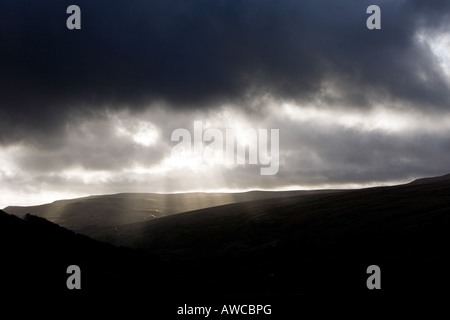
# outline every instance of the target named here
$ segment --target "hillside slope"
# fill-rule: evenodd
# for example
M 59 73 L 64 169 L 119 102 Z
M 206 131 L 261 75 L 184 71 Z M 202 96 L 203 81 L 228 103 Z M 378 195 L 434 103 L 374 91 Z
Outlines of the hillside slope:
M 318 191 L 285 191 L 281 192 L 255 191 L 239 193 L 191 193 L 171 194 L 127 193 L 93 196 L 68 200 L 60 200 L 52 203 L 36 206 L 29 206 L 25 207 L 11 206 L 4 208 L 5 212 L 21 217 L 28 213 L 42 217 L 61 226 L 83 233 L 101 228 L 150 220 L 177 213 L 226 204 L 247 201 L 314 193 L 330 192 L 325 190 Z
M 27 215 L 22 219 L 4 212 L 0 210 L 0 240 L 2 255 L 2 262 L 0 266 L 0 272 L 2 276 L 1 289 L 11 297 L 19 296 L 23 299 L 28 298 L 48 300 L 62 295 L 68 298 L 82 295 L 86 296 L 103 295 L 109 292 L 121 290 L 137 289 L 150 281 L 156 286 L 157 282 L 149 277 L 142 277 L 150 270 L 154 272 L 160 272 L 162 268 L 158 258 L 153 255 L 143 254 L 131 249 L 115 247 L 109 244 L 99 242 L 68 230 L 39 217 Z M 66 281 L 69 276 L 66 272 L 69 265 L 76 265 L 80 267 L 82 272 L 82 289 L 78 292 L 67 290 Z
M 99 230 L 93 233 L 96 238 L 133 249 L 119 248 L 78 235 L 37 217 L 26 216 L 25 220 L 0 212 L 0 240 L 7 264 L 2 264 L 2 273 L 10 275 L 5 286 L 21 292 L 34 288 L 67 294 L 65 268 L 71 264 L 79 264 L 86 273 L 84 294 L 93 293 L 90 297 L 106 294 L 119 297 L 137 296 L 158 305 L 168 301 L 176 305 L 190 301 L 196 303 L 234 301 L 263 303 L 288 300 L 291 308 L 308 297 L 321 297 L 319 301 L 368 301 L 377 305 L 388 300 L 396 304 L 399 300 L 410 301 L 411 297 L 419 298 L 422 304 L 426 299 L 447 299 L 450 281 L 447 275 L 450 265 L 450 232 L 450 179 L 436 179 L 429 182 L 324 194 L 315 194 L 242 202 L 177 214 L 148 221 Z M 369 265 L 379 265 L 382 273 L 382 290 L 368 290 L 366 284 L 368 276 L 366 270 Z
M 450 282 L 442 277 L 450 265 L 450 253 L 448 246 L 450 237 L 450 179 L 438 179 L 429 183 L 409 184 L 400 186 L 372 188 L 333 194 L 317 194 L 253 201 L 203 209 L 165 217 L 151 221 L 107 229 L 92 236 L 98 239 L 155 253 L 167 261 L 197 264 L 199 272 L 209 272 L 212 278 L 222 278 L 225 284 L 232 287 L 237 283 L 250 283 L 246 288 L 243 284 L 237 287 L 241 292 L 288 292 L 302 295 L 314 293 L 368 293 L 365 283 L 367 278 L 366 268 L 374 263 L 385 269 L 384 293 L 398 294 L 403 293 L 411 294 L 425 292 L 436 294 Z

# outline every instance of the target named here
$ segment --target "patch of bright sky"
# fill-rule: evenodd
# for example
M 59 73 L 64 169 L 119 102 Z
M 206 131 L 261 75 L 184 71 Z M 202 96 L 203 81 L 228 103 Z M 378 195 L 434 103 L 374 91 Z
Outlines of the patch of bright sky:
M 157 127 L 149 121 L 144 121 L 136 119 L 130 118 L 123 120 L 118 117 L 113 117 L 112 119 L 114 123 L 117 135 L 122 136 L 130 137 L 137 144 L 147 147 L 155 144 L 159 137 L 159 133 Z
M 430 34 L 425 31 L 420 31 L 417 35 L 417 39 L 422 43 L 428 45 L 435 56 L 437 61 L 439 65 L 450 80 L 450 28 L 447 28 L 446 32 L 443 32 L 435 34 Z
M 446 132 L 450 131 L 450 115 L 444 116 L 425 115 L 411 112 L 403 112 L 397 109 L 389 109 L 385 107 L 378 106 L 368 110 L 358 111 L 348 110 L 346 113 L 339 110 L 316 108 L 309 106 L 302 106 L 286 103 L 282 105 L 280 115 L 301 123 L 314 123 L 318 125 L 342 127 L 359 131 L 379 131 L 397 134 L 411 132 Z
M 17 171 L 17 167 L 13 160 L 16 156 L 22 152 L 23 148 L 21 145 L 11 145 L 13 146 L 2 147 L 0 150 L 0 175 L 2 176 L 9 177 L 14 175 Z
M 97 170 L 95 171 L 91 170 L 87 170 L 83 168 L 79 167 L 80 168 L 74 168 L 65 170 L 56 174 L 52 173 L 68 181 L 76 182 L 84 184 L 108 183 L 111 179 L 113 175 L 110 171 L 101 171 Z

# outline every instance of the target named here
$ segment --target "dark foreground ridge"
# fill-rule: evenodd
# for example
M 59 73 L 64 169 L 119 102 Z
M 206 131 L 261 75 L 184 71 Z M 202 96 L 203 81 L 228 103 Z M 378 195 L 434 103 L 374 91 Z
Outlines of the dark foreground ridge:
M 143 279 L 139 275 L 144 273 L 150 267 L 156 271 L 160 269 L 160 261 L 156 256 L 149 254 L 144 254 L 128 248 L 117 248 L 112 245 L 96 241 L 63 228 L 42 218 L 31 215 L 27 215 L 22 219 L 4 212 L 0 210 L 0 242 L 2 246 L 2 256 L 1 273 L 2 277 L 1 286 L 6 292 L 23 296 L 34 295 L 36 299 L 45 294 L 68 295 L 72 293 L 66 288 L 66 280 L 68 276 L 66 272 L 67 267 L 75 264 L 85 271 L 82 290 L 85 294 L 98 294 L 110 291 L 112 289 L 128 289 L 139 284 Z
M 28 215 L 21 219 L 0 211 L 2 255 L 2 275 L 6 275 L 3 288 L 16 293 L 33 293 L 42 298 L 52 294 L 69 297 L 77 296 L 93 298 L 140 299 L 151 305 L 170 304 L 173 311 L 174 306 L 191 302 L 204 304 L 229 301 L 267 303 L 278 301 L 288 301 L 290 306 L 313 299 L 322 301 L 361 302 L 368 301 L 377 305 L 418 299 L 422 301 L 448 299 L 450 260 L 450 232 L 450 178 L 428 179 L 426 183 L 413 183 L 399 186 L 373 188 L 335 193 L 301 195 L 236 203 L 173 215 L 139 223 L 98 230 L 92 235 L 96 240 L 72 232 L 38 217 Z M 82 272 L 82 289 L 77 292 L 66 289 L 66 267 L 73 264 L 80 265 Z M 382 290 L 369 290 L 366 285 L 367 269 L 371 264 L 381 267 Z

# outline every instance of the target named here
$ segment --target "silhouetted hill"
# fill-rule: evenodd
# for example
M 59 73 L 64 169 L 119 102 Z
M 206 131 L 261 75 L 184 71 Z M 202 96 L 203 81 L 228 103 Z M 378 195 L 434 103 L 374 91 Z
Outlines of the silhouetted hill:
M 446 174 L 446 175 L 434 177 L 424 178 L 417 179 L 411 182 L 410 184 L 414 184 L 415 185 L 419 184 L 423 184 L 439 182 L 443 182 L 450 181 L 450 174 Z
M 2 274 L 8 274 L 6 286 L 17 292 L 27 292 L 32 288 L 38 295 L 40 288 L 45 287 L 47 292 L 60 292 L 64 295 L 78 294 L 65 289 L 66 269 L 69 264 L 78 264 L 84 272 L 82 295 L 93 297 L 113 296 L 122 299 L 140 297 L 153 307 L 167 303 L 171 305 L 161 317 L 165 319 L 175 315 L 176 306 L 190 303 L 199 305 L 227 303 L 230 299 L 236 303 L 274 304 L 282 300 L 284 306 L 275 308 L 280 313 L 289 309 L 299 316 L 299 305 L 303 308 L 310 303 L 312 296 L 322 306 L 330 306 L 331 301 L 338 301 L 341 306 L 361 305 L 365 301 L 370 308 L 380 308 L 386 304 L 398 306 L 401 300 L 411 308 L 411 301 L 418 299 L 420 303 L 448 298 L 450 255 L 448 248 L 450 235 L 450 179 L 435 178 L 422 183 L 329 193 L 315 193 L 235 203 L 171 215 L 144 222 L 94 230 L 92 234 L 97 240 L 104 240 L 118 246 L 126 246 L 133 249 L 120 248 L 76 234 L 40 218 L 27 215 L 24 220 L 0 211 L 0 243 L 8 263 L 2 263 Z M 382 290 L 369 290 L 365 284 L 368 277 L 366 270 L 369 265 L 377 265 L 381 268 Z M 286 319 L 277 315 L 274 319 Z
M 128 248 L 117 248 L 109 244 L 99 242 L 65 229 L 42 218 L 30 215 L 26 215 L 23 220 L 0 210 L 0 239 L 2 262 L 0 267 L 2 280 L 0 288 L 10 298 L 32 299 L 37 301 L 54 299 L 65 295 L 68 300 L 72 297 L 83 296 L 93 297 L 132 289 L 136 290 L 150 283 L 155 287 L 160 287 L 157 280 L 152 277 L 146 277 L 142 275 L 161 272 L 161 264 L 156 256 L 142 253 Z M 81 280 L 82 290 L 68 290 L 65 282 L 69 276 L 66 272 L 69 265 L 77 265 L 81 268 L 82 274 Z
M 232 204 L 173 215 L 146 222 L 111 228 L 92 235 L 96 238 L 158 254 L 166 261 L 180 261 L 197 265 L 199 273 L 209 273 L 222 290 L 249 296 L 279 292 L 302 295 L 323 293 L 330 294 L 375 294 L 366 288 L 366 268 L 372 264 L 380 265 L 384 273 L 383 282 L 384 294 L 400 295 L 405 294 L 418 294 L 439 295 L 450 281 L 443 277 L 450 266 L 450 253 L 448 246 L 450 237 L 450 179 L 435 179 L 426 184 L 418 183 L 399 186 L 371 188 L 332 194 L 315 194 L 253 201 Z
M 202 208 L 206 208 L 226 204 L 254 200 L 314 193 L 330 192 L 325 190 L 318 191 L 285 191 L 281 192 L 255 191 L 239 193 L 192 193 L 170 194 L 135 193 L 125 193 L 110 195 L 93 196 L 68 200 L 61 200 L 48 204 L 24 207 L 12 206 L 6 207 L 4 211 L 22 218 L 27 213 L 42 217 L 59 225 L 81 233 L 88 233 L 99 228 L 108 227 L 150 220 L 173 214 Z

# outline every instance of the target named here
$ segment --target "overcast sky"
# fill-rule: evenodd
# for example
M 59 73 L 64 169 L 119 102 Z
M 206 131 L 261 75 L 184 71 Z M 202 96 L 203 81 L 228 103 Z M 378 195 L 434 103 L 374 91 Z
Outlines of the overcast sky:
M 5 0 L 0 6 L 0 206 L 38 204 L 60 199 L 87 195 L 124 192 L 236 191 L 254 189 L 338 188 L 393 184 L 420 177 L 450 173 L 450 0 L 339 1 L 333 0 L 284 1 L 264 0 L 93 1 Z M 173 158 L 171 134 L 177 127 L 193 131 L 194 121 L 201 121 L 206 127 L 222 129 L 229 128 L 279 129 L 280 170 L 273 176 L 260 176 L 260 165 L 226 165 L 193 164 L 189 157 Z M 368 30 L 366 9 L 371 3 L 381 7 L 381 30 Z M 66 8 L 75 3 L 81 8 L 81 30 L 68 30 Z

